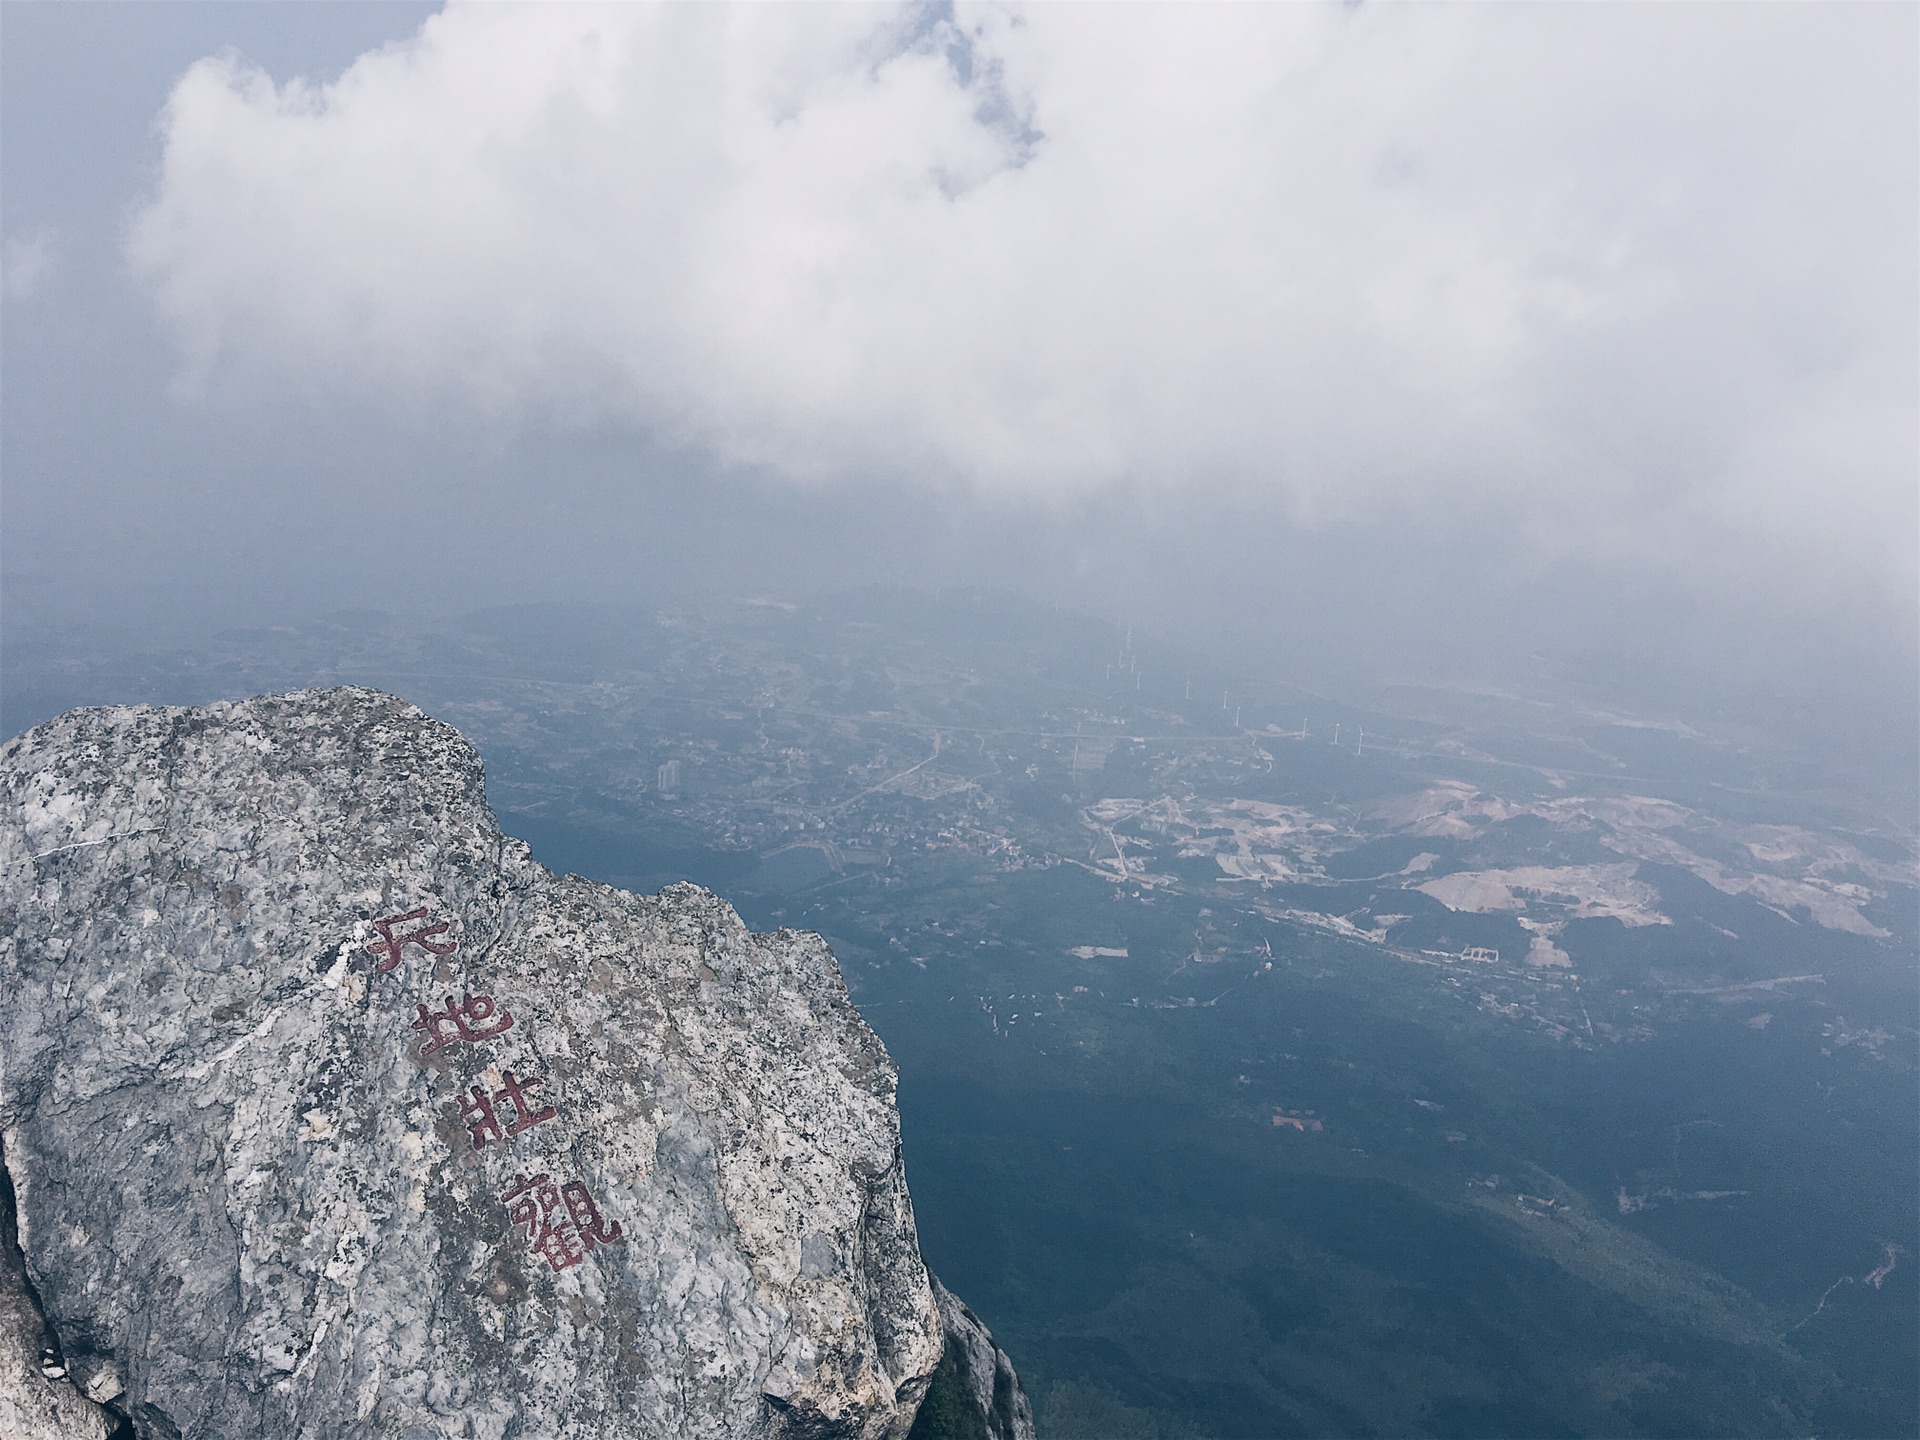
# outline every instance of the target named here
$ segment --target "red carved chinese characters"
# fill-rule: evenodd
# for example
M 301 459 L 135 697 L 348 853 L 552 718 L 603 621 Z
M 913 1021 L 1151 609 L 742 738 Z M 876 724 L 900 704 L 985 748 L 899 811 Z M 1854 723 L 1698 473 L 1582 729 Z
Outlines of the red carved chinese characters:
M 459 1119 L 469 1128 L 472 1148 L 476 1150 L 482 1149 L 490 1139 L 504 1143 L 504 1136 L 491 1101 L 482 1086 L 476 1085 L 459 1101 Z
M 602 1217 L 584 1182 L 574 1181 L 561 1186 L 561 1194 L 572 1222 L 590 1249 L 596 1244 L 608 1244 L 622 1237 L 623 1231 L 618 1222 L 608 1222 Z
M 448 995 L 445 1010 L 431 1011 L 425 1003 L 419 1004 L 412 1028 L 424 1032 L 426 1038 L 420 1043 L 418 1054 L 424 1057 L 461 1043 L 469 1043 L 498 1035 L 513 1027 L 514 1019 L 510 1012 L 498 1009 L 491 995 L 467 993 L 458 1004 Z
M 544 1173 L 530 1177 L 518 1175 L 502 1197 L 512 1224 L 523 1229 L 528 1246 L 556 1273 L 578 1266 L 589 1251 L 623 1239 L 622 1225 L 605 1217 L 584 1182 L 557 1183 Z M 458 1099 L 457 1112 L 476 1152 L 495 1142 L 503 1148 L 521 1132 L 558 1117 L 556 1106 L 537 1106 L 533 1092 L 544 1084 L 542 1076 L 522 1077 L 505 1070 L 495 1090 L 482 1083 L 470 1084 Z M 422 1059 L 451 1048 L 497 1037 L 516 1026 L 515 1017 L 488 994 L 465 991 L 457 1001 L 450 993 L 441 1009 L 419 1002 L 410 1028 L 422 1034 L 415 1053 Z M 376 973 L 395 970 L 410 945 L 439 958 L 459 949 L 448 922 L 430 922 L 426 906 L 372 921 L 379 938 L 364 947 L 376 957 Z
M 544 1083 L 538 1076 L 522 1081 L 511 1071 L 503 1074 L 503 1088 L 495 1093 L 496 1104 L 510 1100 L 521 1118 L 507 1127 L 506 1135 L 510 1138 L 526 1129 L 556 1117 L 558 1111 L 550 1105 L 534 1112 L 526 1092 Z
M 469 1130 L 473 1148 L 480 1151 L 491 1139 L 502 1143 L 527 1129 L 556 1117 L 558 1111 L 550 1105 L 536 1111 L 532 1107 L 528 1092 L 543 1083 L 540 1077 L 520 1078 L 510 1071 L 503 1075 L 503 1086 L 489 1098 L 483 1085 L 473 1085 L 459 1103 L 459 1117 Z M 495 1107 L 511 1104 L 514 1115 L 503 1129 Z
M 622 1231 L 617 1222 L 607 1225 L 583 1183 L 576 1181 L 557 1187 L 545 1173 L 532 1177 L 518 1176 L 501 1198 L 509 1210 L 510 1223 L 523 1229 L 530 1250 L 544 1258 L 555 1273 L 578 1265 L 587 1251 L 622 1238 Z
M 400 934 L 395 934 L 395 927 L 426 918 L 429 912 L 424 906 L 403 914 L 377 919 L 372 922 L 381 939 L 367 943 L 366 950 L 382 957 L 375 965 L 376 972 L 390 972 L 400 962 L 405 945 L 414 944 L 436 956 L 448 956 L 456 951 L 458 942 L 450 939 L 438 944 L 433 937 L 443 934 L 451 927 L 448 922 L 437 922 Z
M 545 1173 L 530 1178 L 519 1176 L 501 1198 L 509 1210 L 510 1223 L 523 1228 L 530 1249 L 544 1258 L 555 1273 L 578 1264 L 584 1255 L 584 1244 L 564 1209 L 558 1188 Z

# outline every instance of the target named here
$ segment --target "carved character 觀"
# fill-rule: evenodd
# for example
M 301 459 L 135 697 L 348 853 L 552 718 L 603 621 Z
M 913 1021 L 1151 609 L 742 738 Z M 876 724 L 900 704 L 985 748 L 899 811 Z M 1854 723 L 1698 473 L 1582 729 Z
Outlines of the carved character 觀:
M 579 1264 L 587 1251 L 622 1238 L 621 1225 L 604 1220 L 585 1185 L 577 1180 L 557 1187 L 546 1173 L 531 1177 L 519 1176 L 501 1198 L 508 1206 L 510 1223 L 523 1229 L 530 1249 L 544 1258 L 555 1273 Z

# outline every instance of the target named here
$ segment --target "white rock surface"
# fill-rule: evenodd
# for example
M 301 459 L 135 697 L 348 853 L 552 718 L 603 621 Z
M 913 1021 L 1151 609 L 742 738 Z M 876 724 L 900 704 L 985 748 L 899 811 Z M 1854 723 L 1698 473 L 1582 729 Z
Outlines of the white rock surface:
M 902 1170 L 893 1062 L 852 1006 L 825 942 L 807 933 L 752 934 L 716 896 L 684 884 L 649 898 L 546 872 L 499 830 L 483 799 L 479 759 L 457 733 L 385 694 L 333 689 L 188 710 L 124 708 L 72 712 L 0 748 L 0 1112 L 26 1264 L 78 1390 L 129 1417 L 143 1438 L 904 1436 L 943 1349 L 943 1318 L 920 1255 Z

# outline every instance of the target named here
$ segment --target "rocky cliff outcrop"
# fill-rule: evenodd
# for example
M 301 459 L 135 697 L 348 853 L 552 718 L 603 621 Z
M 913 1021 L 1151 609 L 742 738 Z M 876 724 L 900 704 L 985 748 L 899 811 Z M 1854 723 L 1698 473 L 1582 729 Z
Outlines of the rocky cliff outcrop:
M 1010 1359 L 994 1342 L 990 1333 L 970 1308 L 934 1280 L 933 1288 L 945 1335 L 945 1350 L 908 1440 L 1033 1440 L 1033 1421 L 1030 1406 Z
M 816 935 L 750 933 L 726 903 L 691 885 L 644 897 L 545 871 L 499 830 L 483 798 L 479 759 L 455 731 L 378 692 L 333 689 L 196 709 L 125 708 L 72 712 L 0 748 L 0 1132 L 24 1265 L 11 1359 L 0 1353 L 0 1406 L 66 1406 L 86 1423 L 125 1420 L 139 1437 L 873 1437 L 906 1435 L 928 1390 L 974 1434 L 1030 1435 L 1024 1396 L 984 1329 L 929 1281 L 903 1175 L 892 1060 L 850 1004 L 836 963 Z M 41 1312 L 53 1355 L 27 1354 Z

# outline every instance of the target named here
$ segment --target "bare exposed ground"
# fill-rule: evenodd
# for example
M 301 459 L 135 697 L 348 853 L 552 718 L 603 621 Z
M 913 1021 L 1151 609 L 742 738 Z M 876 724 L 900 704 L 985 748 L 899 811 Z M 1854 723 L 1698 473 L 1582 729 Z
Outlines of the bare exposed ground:
M 1658 910 L 1659 896 L 1655 888 L 1634 878 L 1636 865 L 1625 864 L 1523 868 L 1454 873 L 1415 887 L 1454 910 L 1481 913 L 1541 908 L 1576 918 L 1614 917 L 1633 927 L 1672 923 Z
M 1455 910 L 1476 913 L 1510 912 L 1536 920 L 1612 917 L 1634 927 L 1670 923 L 1655 885 L 1637 872 L 1641 862 L 1682 868 L 1726 895 L 1746 895 L 1790 918 L 1881 939 L 1888 934 L 1862 911 L 1894 886 L 1916 884 L 1916 866 L 1873 858 L 1841 836 L 1785 825 L 1726 825 L 1677 803 L 1646 795 L 1564 796 L 1548 800 L 1514 801 L 1491 795 L 1463 781 L 1443 781 L 1381 803 L 1360 814 L 1259 801 L 1180 798 L 1103 798 L 1082 812 L 1083 822 L 1101 837 L 1093 857 L 1096 868 L 1136 883 L 1167 883 L 1172 877 L 1154 874 L 1136 842 L 1172 847 L 1184 858 L 1211 858 L 1225 878 L 1270 884 L 1312 883 L 1326 879 L 1324 859 L 1381 834 L 1473 841 L 1515 817 L 1536 817 L 1571 835 L 1588 834 L 1620 858 L 1615 863 L 1474 870 L 1434 876 L 1438 855 L 1425 851 L 1400 871 L 1403 881 Z M 1564 954 L 1548 935 L 1527 957 L 1534 964 L 1564 964 Z

